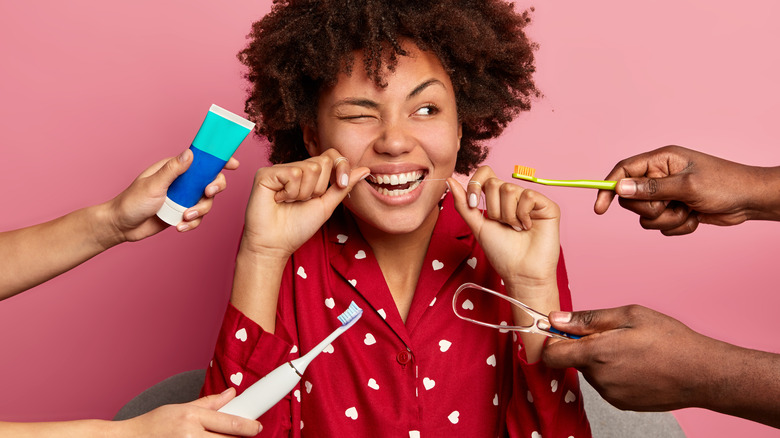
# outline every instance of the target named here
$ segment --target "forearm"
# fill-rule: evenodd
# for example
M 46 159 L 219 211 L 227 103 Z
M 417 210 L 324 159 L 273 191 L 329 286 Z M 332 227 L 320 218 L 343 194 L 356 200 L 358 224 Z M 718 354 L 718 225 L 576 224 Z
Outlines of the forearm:
M 559 293 L 555 280 L 549 284 L 542 284 L 529 287 L 513 286 L 507 286 L 507 291 L 509 295 L 533 309 L 546 315 L 555 310 L 560 310 Z M 528 363 L 534 363 L 540 359 L 542 350 L 547 337 L 539 334 L 519 332 L 525 348 L 526 359 Z M 533 324 L 533 318 L 524 311 L 516 306 L 512 306 L 515 325 L 529 326 Z
M 64 216 L 45 223 L 17 230 L 0 233 L 0 299 L 7 298 L 44 282 L 78 265 L 122 241 L 122 237 L 111 224 L 105 203 L 77 210 Z
M 780 429 L 780 358 L 777 354 L 742 348 L 719 341 L 718 351 L 709 356 L 709 367 L 714 378 L 701 382 L 699 405 L 704 408 L 766 424 Z M 699 373 L 705 376 L 710 373 Z
M 16 423 L 0 422 L 0 436 L 6 437 L 23 438 L 53 437 L 62 438 L 103 437 L 117 438 L 130 435 L 121 434 L 122 423 L 103 420 L 78 420 L 76 421 L 54 422 L 22 423 Z
M 256 322 L 265 331 L 271 333 L 275 331 L 277 305 L 282 275 L 287 262 L 285 258 L 266 256 L 245 249 L 243 244 L 237 256 L 233 287 L 231 297 L 231 303 L 246 316 Z

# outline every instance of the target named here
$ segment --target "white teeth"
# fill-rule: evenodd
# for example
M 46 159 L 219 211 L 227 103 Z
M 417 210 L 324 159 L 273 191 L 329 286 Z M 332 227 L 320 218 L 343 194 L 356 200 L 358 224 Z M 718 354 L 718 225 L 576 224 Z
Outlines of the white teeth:
M 380 194 L 391 197 L 396 196 L 400 196 L 408 193 L 414 190 L 420 185 L 420 181 L 416 181 L 411 184 L 409 188 L 401 190 L 389 190 L 385 188 L 377 188 L 377 190 Z
M 391 175 L 390 178 L 390 184 L 393 185 L 397 185 L 399 184 L 399 180 L 398 175 Z
M 410 172 L 396 174 L 372 175 L 371 176 L 372 181 L 377 184 L 392 185 L 406 184 L 407 183 L 419 179 L 423 174 L 423 172 L 418 170 Z
M 398 176 L 398 180 L 399 184 L 406 184 L 408 180 L 407 178 L 407 174 L 403 173 L 405 174 L 401 174 Z

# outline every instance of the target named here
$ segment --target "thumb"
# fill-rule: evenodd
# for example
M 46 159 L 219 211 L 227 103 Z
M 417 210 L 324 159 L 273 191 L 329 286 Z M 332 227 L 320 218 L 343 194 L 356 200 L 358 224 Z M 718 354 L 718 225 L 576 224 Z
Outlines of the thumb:
M 226 404 L 236 396 L 236 391 L 234 387 L 230 387 L 219 394 L 215 394 L 203 397 L 189 403 L 196 406 L 213 410 L 218 410 Z
M 332 212 L 347 196 L 354 187 L 356 185 L 365 179 L 370 173 L 370 169 L 366 167 L 358 167 L 353 169 L 349 173 L 349 183 L 344 187 L 340 187 L 336 184 L 331 184 L 321 198 L 327 208 Z
M 451 177 L 447 179 L 447 184 L 453 196 L 454 204 L 456 210 L 473 231 L 478 229 L 479 220 L 480 221 L 484 220 L 482 211 L 477 208 L 468 207 L 467 196 L 467 192 L 457 180 Z
M 176 157 L 171 158 L 165 162 L 159 170 L 149 177 L 154 183 L 162 185 L 167 189 L 177 177 L 184 173 L 190 166 L 193 160 L 193 152 L 189 149 L 187 149 Z
M 622 179 L 616 184 L 615 192 L 623 198 L 642 200 L 677 200 L 684 201 L 681 199 L 683 181 L 681 176 L 677 175 L 672 175 L 667 177 L 653 178 L 630 178 Z

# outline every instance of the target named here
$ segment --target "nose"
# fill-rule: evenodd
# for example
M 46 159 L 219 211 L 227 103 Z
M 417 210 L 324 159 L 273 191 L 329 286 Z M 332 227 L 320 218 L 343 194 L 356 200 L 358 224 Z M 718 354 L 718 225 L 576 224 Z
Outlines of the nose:
M 382 131 L 374 143 L 374 150 L 378 153 L 393 156 L 399 156 L 409 152 L 415 147 L 415 141 L 413 135 L 409 132 L 408 128 L 403 125 L 403 123 L 394 122 L 384 124 Z

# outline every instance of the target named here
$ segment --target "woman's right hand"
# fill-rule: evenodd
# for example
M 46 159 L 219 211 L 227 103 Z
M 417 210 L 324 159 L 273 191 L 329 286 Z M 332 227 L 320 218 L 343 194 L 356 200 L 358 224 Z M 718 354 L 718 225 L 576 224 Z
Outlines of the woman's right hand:
M 365 167 L 351 168 L 349 162 L 334 149 L 328 149 L 322 154 L 303 161 L 281 164 L 259 169 L 255 176 L 254 185 L 246 212 L 244 236 L 242 242 L 242 248 L 266 257 L 286 259 L 313 235 L 327 220 L 336 208 L 358 182 L 368 176 L 370 170 Z M 348 180 L 344 181 L 346 175 Z

